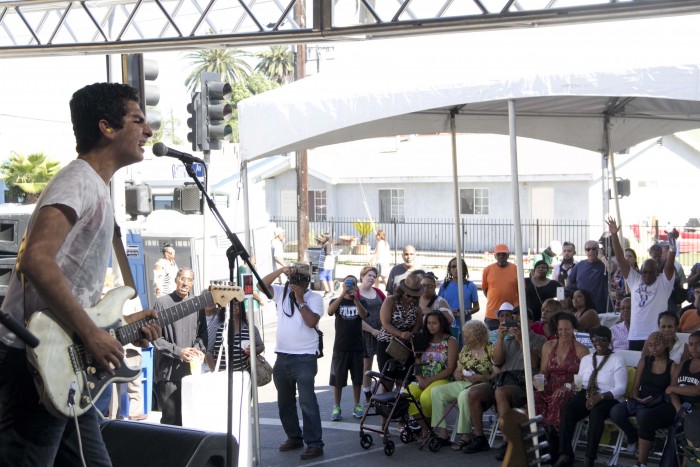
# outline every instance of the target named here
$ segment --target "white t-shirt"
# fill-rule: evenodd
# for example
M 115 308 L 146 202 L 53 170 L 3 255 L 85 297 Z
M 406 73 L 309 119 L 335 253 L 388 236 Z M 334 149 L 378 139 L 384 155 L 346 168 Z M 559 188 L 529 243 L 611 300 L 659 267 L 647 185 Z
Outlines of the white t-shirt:
M 645 340 L 653 332 L 659 329 L 657 322 L 659 313 L 667 310 L 668 306 L 668 299 L 673 289 L 674 279 L 667 279 L 664 273 L 659 274 L 656 281 L 650 285 L 644 284 L 641 274 L 634 269 L 630 269 L 627 279 L 626 278 L 631 294 L 631 316 L 628 340 Z
M 284 286 L 272 285 L 275 302 L 277 306 L 277 327 L 275 352 L 290 354 L 316 354 L 318 350 L 318 335 L 315 329 L 306 325 L 297 306 L 292 307 L 290 299 L 291 288 L 289 289 L 286 297 L 284 297 Z M 314 293 L 310 290 L 306 290 L 303 300 L 311 311 L 321 317 L 324 311 L 323 300 L 320 295 Z
M 75 212 L 77 220 L 57 253 L 56 262 L 69 283 L 70 290 L 83 307 L 88 308 L 98 303 L 103 287 L 110 254 L 114 225 L 114 213 L 108 187 L 91 166 L 85 161 L 77 159 L 61 170 L 51 181 L 42 193 L 28 224 L 27 233 L 31 230 L 39 210 L 45 206 L 58 205 L 66 206 Z M 7 294 L 1 309 L 20 322 L 24 322 L 25 298 L 27 313 L 49 308 L 29 282 L 25 292 L 15 270 L 11 278 Z M 16 348 L 24 348 L 24 344 L 0 324 L 0 340 L 7 345 Z

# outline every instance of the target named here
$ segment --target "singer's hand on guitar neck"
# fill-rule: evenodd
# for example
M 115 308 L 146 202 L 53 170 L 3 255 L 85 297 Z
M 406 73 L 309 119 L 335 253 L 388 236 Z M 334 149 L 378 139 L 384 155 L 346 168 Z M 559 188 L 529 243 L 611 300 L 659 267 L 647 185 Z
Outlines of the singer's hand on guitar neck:
M 148 346 L 150 342 L 162 336 L 162 330 L 157 322 L 157 312 L 154 310 L 144 310 L 125 316 L 124 321 L 128 324 L 144 319 L 150 318 L 152 320 L 147 325 L 140 328 L 143 337 L 132 344 L 143 348 Z

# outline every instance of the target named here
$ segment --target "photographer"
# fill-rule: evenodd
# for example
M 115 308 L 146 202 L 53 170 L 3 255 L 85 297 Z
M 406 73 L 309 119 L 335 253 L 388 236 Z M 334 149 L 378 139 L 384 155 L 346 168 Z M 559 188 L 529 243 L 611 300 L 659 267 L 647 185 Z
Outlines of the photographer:
M 278 448 L 284 452 L 301 448 L 306 444 L 308 448 L 300 455 L 301 459 L 312 459 L 323 455 L 322 431 L 319 406 L 314 390 L 315 378 L 317 371 L 317 354 L 319 350 L 319 336 L 315 328 L 323 313 L 323 299 L 308 289 L 310 281 L 311 269 L 307 263 L 295 263 L 291 266 L 285 266 L 265 276 L 262 280 L 271 291 L 277 308 L 276 359 L 273 371 L 273 380 L 278 393 L 278 406 L 279 416 L 288 439 Z M 299 425 L 295 396 L 298 390 L 299 402 L 304 420 L 303 432 Z M 285 274 L 289 279 L 285 285 L 271 285 L 281 274 Z

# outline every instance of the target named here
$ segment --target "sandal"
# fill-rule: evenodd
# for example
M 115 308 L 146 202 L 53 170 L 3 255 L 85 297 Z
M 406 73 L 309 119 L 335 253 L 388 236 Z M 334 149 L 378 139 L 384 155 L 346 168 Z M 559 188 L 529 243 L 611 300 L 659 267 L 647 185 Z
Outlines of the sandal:
M 452 444 L 452 450 L 455 451 L 460 451 L 471 442 L 473 438 L 471 438 L 467 440 L 460 438 L 459 440 L 453 443 Z

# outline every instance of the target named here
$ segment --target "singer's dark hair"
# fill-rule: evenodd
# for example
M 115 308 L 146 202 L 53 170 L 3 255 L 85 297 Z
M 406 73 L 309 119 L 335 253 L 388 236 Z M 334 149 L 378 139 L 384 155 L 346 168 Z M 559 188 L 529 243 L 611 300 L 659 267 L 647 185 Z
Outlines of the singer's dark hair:
M 115 129 L 121 129 L 123 119 L 127 112 L 127 101 L 138 101 L 137 91 L 133 87 L 119 83 L 96 83 L 84 87 L 74 93 L 70 101 L 71 120 L 76 141 L 76 150 L 78 154 L 84 154 L 95 148 L 102 136 L 99 126 L 99 122 L 104 119 Z

